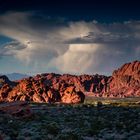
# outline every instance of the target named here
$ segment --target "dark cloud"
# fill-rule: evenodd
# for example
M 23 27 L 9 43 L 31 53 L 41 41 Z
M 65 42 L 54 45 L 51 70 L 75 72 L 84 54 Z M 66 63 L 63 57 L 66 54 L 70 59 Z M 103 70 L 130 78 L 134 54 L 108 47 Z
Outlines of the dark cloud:
M 36 17 L 32 12 L 23 13 L 19 12 L 15 13 L 7 13 L 1 16 L 0 17 L 0 34 L 11 38 L 16 41 L 7 44 L 0 50 L 1 55 L 11 55 L 17 59 L 29 65 L 31 64 L 34 65 L 34 69 L 40 68 L 41 69 L 47 68 L 48 69 L 55 69 L 55 72 L 84 73 L 106 73 L 110 73 L 116 68 L 123 63 L 137 59 L 140 59 L 140 21 L 136 21 L 118 22 L 107 24 L 98 22 L 94 20 L 89 22 L 85 21 L 72 21 L 58 20 L 58 23 L 62 24 L 52 24 L 54 19 L 50 18 L 46 18 L 43 16 Z
M 69 19 L 70 20 L 86 20 L 88 21 L 93 19 L 93 18 L 99 21 L 104 22 L 111 22 L 115 21 L 115 22 L 119 21 L 130 20 L 139 20 L 139 12 L 140 14 L 139 1 L 137 0 L 88 0 L 19 0 L 1 0 L 0 3 L 0 13 L 5 13 L 9 11 L 20 12 L 35 12 L 45 16 L 58 17 L 64 17 Z
M 6 56 L 9 55 L 7 56 L 12 55 L 13 56 L 14 55 L 14 51 L 19 51 L 26 48 L 27 46 L 17 41 L 13 41 L 6 43 L 2 45 L 1 46 L 0 54 L 2 58 L 2 56 Z

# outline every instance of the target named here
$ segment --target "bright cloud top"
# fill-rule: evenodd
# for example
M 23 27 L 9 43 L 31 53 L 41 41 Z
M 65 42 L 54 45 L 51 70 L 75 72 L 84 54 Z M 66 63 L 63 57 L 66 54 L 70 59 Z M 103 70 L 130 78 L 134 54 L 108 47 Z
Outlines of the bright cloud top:
M 0 16 L 0 34 L 9 37 L 13 39 L 14 41 L 7 43 L 1 47 L 0 52 L 1 56 L 5 56 L 9 55 L 24 63 L 22 65 L 33 65 L 33 69 L 41 70 L 41 69 L 45 70 L 54 69 L 55 72 L 70 73 L 88 73 L 92 74 L 97 73 L 105 73 L 109 74 L 113 69 L 117 67 L 123 63 L 137 59 L 140 59 L 140 21 L 130 21 L 122 23 L 113 23 L 111 24 L 99 23 L 96 21 L 87 22 L 83 21 L 71 22 L 63 22 L 55 24 L 51 24 L 50 19 L 42 17 L 37 18 L 33 15 L 29 13 L 7 13 L 7 14 Z M 36 19 L 35 21 L 32 19 Z

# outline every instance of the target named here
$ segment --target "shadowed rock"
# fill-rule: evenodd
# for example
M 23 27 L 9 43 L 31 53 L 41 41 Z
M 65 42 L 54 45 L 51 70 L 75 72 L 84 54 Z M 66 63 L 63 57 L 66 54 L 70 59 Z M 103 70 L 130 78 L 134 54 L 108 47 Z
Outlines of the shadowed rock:
M 17 102 L 4 103 L 0 104 L 0 112 L 1 112 L 17 117 L 27 117 L 31 116 L 31 110 L 27 102 L 15 101 Z

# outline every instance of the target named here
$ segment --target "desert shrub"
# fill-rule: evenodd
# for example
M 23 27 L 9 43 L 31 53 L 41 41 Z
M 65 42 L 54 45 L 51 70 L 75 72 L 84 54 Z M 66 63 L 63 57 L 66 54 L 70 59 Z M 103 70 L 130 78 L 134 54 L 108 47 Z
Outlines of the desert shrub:
M 76 134 L 72 132 L 66 132 L 68 133 L 60 134 L 58 135 L 55 140 L 83 140 L 81 137 Z
M 47 130 L 50 134 L 57 135 L 59 132 L 59 127 L 57 123 L 55 122 L 51 122 L 53 123 L 48 124 L 46 130 L 47 128 Z
M 105 123 L 103 119 L 99 117 L 95 119 L 91 124 L 91 126 L 90 130 L 91 128 L 90 133 L 92 135 L 98 135 L 101 130 L 105 128 Z
M 120 131 L 124 128 L 124 126 L 123 122 L 117 122 L 116 124 L 116 128 L 119 132 Z
M 13 130 L 11 129 L 8 134 L 9 135 L 11 140 L 15 140 L 17 137 L 19 133 L 18 130 Z

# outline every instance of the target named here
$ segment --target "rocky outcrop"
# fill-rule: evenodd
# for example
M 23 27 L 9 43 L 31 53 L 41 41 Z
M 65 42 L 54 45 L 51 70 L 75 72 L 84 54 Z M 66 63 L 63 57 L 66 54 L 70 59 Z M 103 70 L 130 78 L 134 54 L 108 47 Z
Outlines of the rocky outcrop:
M 42 102 L 46 102 L 53 103 L 51 102 L 73 103 L 79 103 L 84 101 L 85 95 L 89 93 L 97 97 L 135 97 L 140 96 L 140 61 L 133 61 L 135 62 L 125 64 L 120 68 L 119 69 L 114 71 L 112 75 L 112 76 L 109 77 L 101 75 L 95 74 L 97 75 L 79 75 L 79 76 L 67 74 L 61 75 L 53 73 L 46 73 L 20 80 L 21 81 L 13 82 L 9 81 L 7 77 L 1 78 L 0 76 L 0 79 L 4 79 L 5 80 L 1 80 L 0 95 L 0 101 L 25 101 Z
M 131 63 L 128 63 L 124 65 L 120 68 L 119 69 L 114 71 L 110 80 L 109 85 L 109 96 L 118 97 L 131 97 L 136 96 L 134 97 L 138 96 L 139 98 L 140 94 L 140 61 L 135 61 Z
M 16 117 L 21 117 L 19 118 L 24 117 L 30 117 L 32 115 L 30 106 L 29 105 L 27 102 L 23 102 L 17 101 L 18 102 L 13 102 L 0 104 L 0 112 L 8 114 Z
M 58 82 L 58 84 L 56 83 L 55 82 L 56 79 L 55 74 L 46 74 L 44 75 L 37 75 L 37 76 L 24 79 L 18 81 L 14 87 L 12 87 L 6 83 L 1 87 L 0 92 L 0 101 L 3 102 L 22 101 L 40 102 L 39 103 L 45 102 L 52 103 L 56 102 L 71 103 L 80 103 L 84 101 L 85 94 L 84 96 L 83 92 L 77 91 L 76 92 L 74 85 L 72 86 L 71 84 L 71 86 L 73 89 L 74 90 L 70 91 L 70 84 L 66 84 L 64 81 L 61 83 Z M 69 94 L 68 92 L 69 89 Z M 59 89 L 58 87 L 59 85 Z M 52 79 L 53 78 L 55 79 Z
M 5 84 L 7 84 L 11 86 L 15 86 L 16 84 L 16 82 L 13 82 L 9 80 L 7 76 L 3 75 L 0 75 L 0 88 Z
M 65 91 L 61 93 L 62 98 L 61 99 L 62 102 L 65 103 L 79 103 L 84 102 L 84 98 L 85 98 L 84 94 L 81 92 L 80 91 L 76 92 L 74 86 L 70 86 L 72 87 L 67 87 Z

